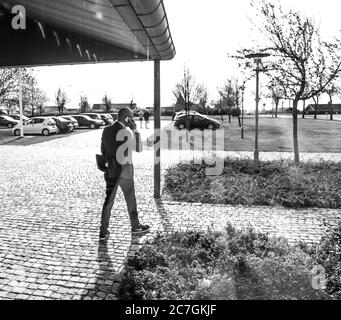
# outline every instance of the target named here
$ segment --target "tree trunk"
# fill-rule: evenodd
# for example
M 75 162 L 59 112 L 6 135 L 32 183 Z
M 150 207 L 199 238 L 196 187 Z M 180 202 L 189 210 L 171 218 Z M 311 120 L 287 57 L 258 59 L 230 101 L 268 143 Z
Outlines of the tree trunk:
M 303 100 L 303 106 L 302 119 L 306 118 L 305 117 L 306 107 L 306 100 Z
M 189 143 L 189 134 L 190 126 L 190 122 L 189 107 L 187 107 L 186 110 L 186 142 Z
M 298 101 L 295 99 L 293 102 L 293 133 L 294 151 L 294 160 L 296 164 L 299 164 L 300 160 L 299 154 L 298 137 L 298 122 L 297 111 Z
M 229 122 L 231 125 L 231 106 L 229 106 Z
M 330 119 L 332 122 L 333 118 L 333 103 L 332 96 L 333 95 L 329 94 L 330 99 L 329 104 L 330 102 Z
M 319 102 L 319 97 L 316 97 L 316 99 L 314 99 L 315 105 L 314 115 L 314 119 L 317 119 L 318 106 Z
M 277 100 L 275 102 L 275 118 L 278 118 L 278 110 L 279 102 L 281 101 Z

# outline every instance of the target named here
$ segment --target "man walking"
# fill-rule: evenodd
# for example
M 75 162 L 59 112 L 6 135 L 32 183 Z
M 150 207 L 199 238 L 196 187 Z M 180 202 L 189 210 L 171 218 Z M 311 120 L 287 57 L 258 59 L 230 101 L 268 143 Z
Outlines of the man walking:
M 142 152 L 142 144 L 141 137 L 136 128 L 136 124 L 134 120 L 134 116 L 131 110 L 127 108 L 122 108 L 118 114 L 118 120 L 112 125 L 105 128 L 102 135 L 101 151 L 107 165 L 107 169 L 104 176 L 106 183 L 106 196 L 102 211 L 100 234 L 100 240 L 104 241 L 108 239 L 110 234 L 108 230 L 111 211 L 114 204 L 116 194 L 119 186 L 121 187 L 127 204 L 132 230 L 132 234 L 142 234 L 148 232 L 150 228 L 148 225 L 142 225 L 139 220 L 138 215 L 134 184 L 134 170 L 132 160 L 132 155 L 133 151 Z
M 146 129 L 150 129 L 148 127 L 150 116 L 150 114 L 148 110 L 147 109 L 144 113 L 144 117 L 143 115 L 145 121 L 145 125 Z

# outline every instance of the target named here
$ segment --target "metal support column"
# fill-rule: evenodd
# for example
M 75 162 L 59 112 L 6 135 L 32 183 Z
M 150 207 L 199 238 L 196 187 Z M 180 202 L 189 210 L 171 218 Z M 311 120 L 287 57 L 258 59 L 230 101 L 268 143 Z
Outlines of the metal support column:
M 160 61 L 155 59 L 154 64 L 154 134 L 155 138 L 154 143 L 154 198 L 159 199 L 161 196 L 161 132 L 160 130 L 161 126 L 161 94 L 160 92 L 161 88 L 160 81 Z
M 19 103 L 20 121 L 20 136 L 23 137 L 24 137 L 23 122 L 23 103 L 22 86 L 22 71 L 19 67 Z
M 254 163 L 256 167 L 259 165 L 259 157 L 258 142 L 258 138 L 259 132 L 258 134 L 259 126 L 259 75 L 260 71 L 257 65 L 256 76 L 256 103 L 255 122 L 255 146 L 254 159 Z

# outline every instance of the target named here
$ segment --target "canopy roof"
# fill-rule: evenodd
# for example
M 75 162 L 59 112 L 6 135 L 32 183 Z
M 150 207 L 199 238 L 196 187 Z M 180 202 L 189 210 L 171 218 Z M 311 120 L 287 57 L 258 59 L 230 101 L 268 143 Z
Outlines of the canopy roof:
M 156 60 L 171 60 L 175 55 L 175 50 L 164 5 L 162 0 L 0 0 L 0 39 L 1 43 L 0 56 L 0 66 L 4 67 L 87 63 Z M 12 20 L 17 15 L 12 13 L 12 8 L 16 5 L 22 5 L 26 10 L 26 30 L 15 30 L 12 26 Z

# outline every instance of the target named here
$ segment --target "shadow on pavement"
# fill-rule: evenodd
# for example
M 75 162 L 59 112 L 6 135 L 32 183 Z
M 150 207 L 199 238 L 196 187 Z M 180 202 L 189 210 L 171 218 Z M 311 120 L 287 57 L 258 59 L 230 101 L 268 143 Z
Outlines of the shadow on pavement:
M 83 300 L 87 298 L 105 299 L 112 300 L 117 298 L 118 282 L 119 276 L 115 270 L 111 255 L 109 254 L 108 241 L 104 242 L 99 242 L 98 248 L 98 252 L 96 261 L 98 262 L 99 266 L 96 277 L 95 281 L 92 288 L 87 288 L 87 292 L 82 295 L 80 299 Z
M 115 270 L 115 266 L 113 261 L 115 252 L 115 248 L 109 248 L 113 244 L 109 241 L 103 242 L 99 242 L 98 247 L 97 261 L 99 268 L 97 272 L 95 281 L 92 283 L 91 288 L 87 287 L 85 293 L 81 296 L 81 300 L 91 299 L 114 300 L 120 299 L 119 289 L 123 269 L 127 264 L 129 260 L 134 258 L 135 254 L 150 238 L 149 234 L 138 236 L 131 236 L 131 244 L 124 262 L 122 264 L 119 271 Z M 170 212 L 165 208 L 162 200 L 156 198 L 155 203 L 164 232 L 172 232 L 174 228 L 170 221 Z

